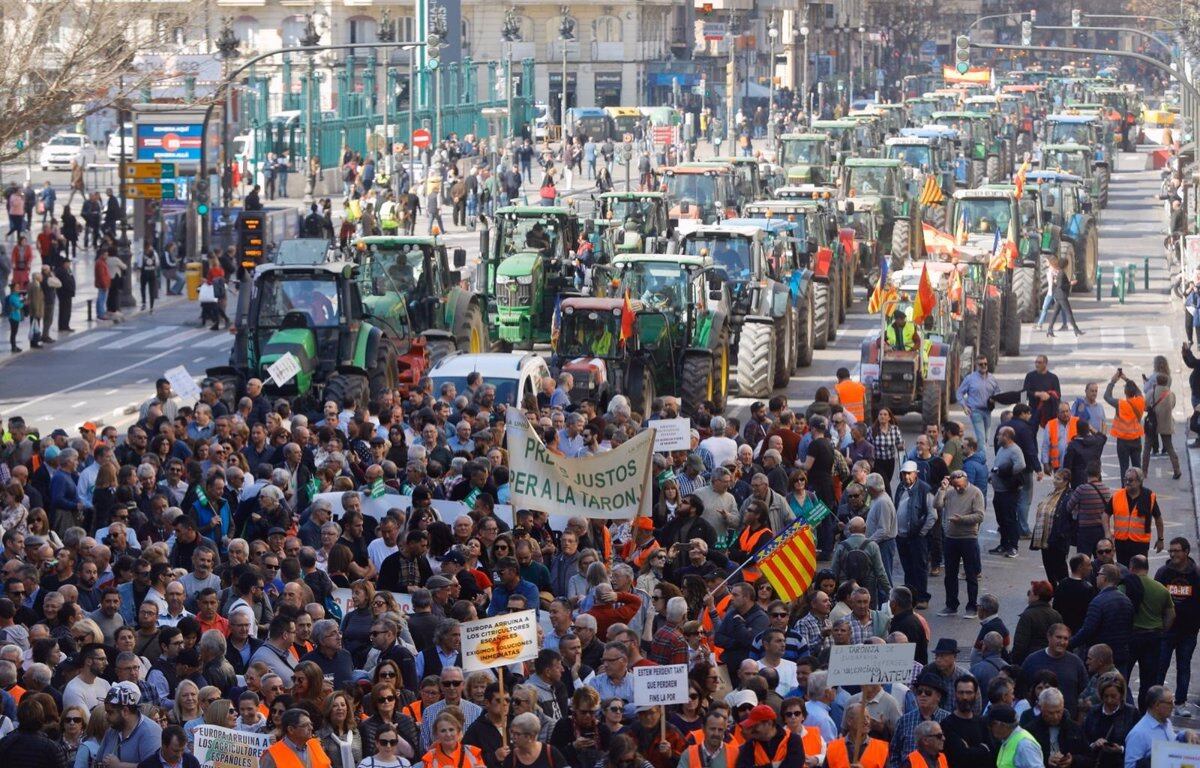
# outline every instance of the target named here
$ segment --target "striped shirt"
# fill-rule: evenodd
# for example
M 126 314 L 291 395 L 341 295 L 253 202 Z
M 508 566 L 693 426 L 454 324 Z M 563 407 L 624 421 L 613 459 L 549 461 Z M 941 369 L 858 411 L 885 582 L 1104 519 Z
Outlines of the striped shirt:
M 1079 527 L 1101 527 L 1112 493 L 1101 481 L 1097 483 L 1085 483 L 1075 488 L 1067 503 L 1067 508 Z

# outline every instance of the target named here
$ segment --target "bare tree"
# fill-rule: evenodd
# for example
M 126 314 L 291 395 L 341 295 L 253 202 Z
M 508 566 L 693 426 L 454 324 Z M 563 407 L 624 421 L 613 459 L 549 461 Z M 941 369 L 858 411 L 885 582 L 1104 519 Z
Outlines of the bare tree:
M 0 163 L 19 155 L 15 141 L 27 132 L 36 140 L 70 123 L 122 102 L 156 80 L 158 73 L 132 67 L 134 54 L 158 47 L 181 18 L 166 5 L 145 0 L 35 0 L 0 0 L 0 113 L 6 118 L 0 122 Z
M 922 43 L 936 38 L 936 34 L 942 26 L 941 5 L 937 0 L 907 0 L 903 3 L 892 0 L 869 0 L 868 13 L 873 28 L 885 30 L 888 34 L 889 48 L 896 53 L 896 58 L 889 59 L 887 69 L 892 72 L 907 68 L 910 62 L 916 61 Z

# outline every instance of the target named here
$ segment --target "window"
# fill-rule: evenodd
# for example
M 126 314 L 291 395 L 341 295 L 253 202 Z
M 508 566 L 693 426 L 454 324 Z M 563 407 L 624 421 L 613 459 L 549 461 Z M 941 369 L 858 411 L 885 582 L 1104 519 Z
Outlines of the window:
M 257 19 L 251 16 L 241 16 L 234 21 L 232 27 L 235 35 L 242 45 L 242 50 L 255 49 L 255 32 L 259 27 L 259 23 Z
M 296 15 L 285 19 L 282 26 L 281 33 L 281 40 L 284 48 L 301 47 L 300 39 L 305 35 L 306 20 L 304 16 L 300 15 Z
M 603 16 L 592 21 L 592 29 L 593 39 L 598 43 L 613 43 L 622 41 L 622 27 L 620 19 L 614 16 Z
M 460 37 L 462 53 L 465 57 L 470 54 L 472 47 L 472 43 L 470 35 L 470 29 L 467 20 L 463 18 L 460 24 Z
M 353 44 L 362 43 L 373 43 L 378 41 L 377 32 L 377 21 L 371 17 L 359 16 L 348 20 L 347 28 L 348 36 L 346 42 Z

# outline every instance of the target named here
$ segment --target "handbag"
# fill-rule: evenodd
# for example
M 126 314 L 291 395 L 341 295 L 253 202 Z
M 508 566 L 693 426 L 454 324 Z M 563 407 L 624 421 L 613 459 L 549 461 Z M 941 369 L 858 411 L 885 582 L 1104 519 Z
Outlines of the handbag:
M 199 290 L 199 301 L 202 303 L 215 303 L 217 300 L 214 286 L 210 283 L 203 283 Z

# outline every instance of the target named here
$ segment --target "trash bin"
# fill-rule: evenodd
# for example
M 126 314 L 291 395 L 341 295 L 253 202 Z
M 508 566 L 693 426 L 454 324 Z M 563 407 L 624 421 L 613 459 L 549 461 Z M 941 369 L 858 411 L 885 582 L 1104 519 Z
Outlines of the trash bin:
M 201 265 L 199 262 L 189 262 L 186 266 L 185 270 L 186 274 L 186 287 L 187 297 L 189 301 L 198 301 L 199 288 L 202 282 Z

